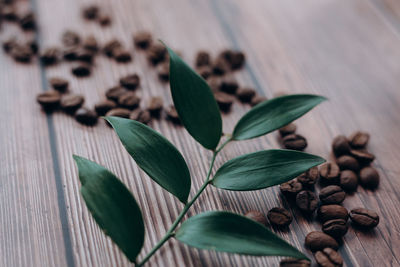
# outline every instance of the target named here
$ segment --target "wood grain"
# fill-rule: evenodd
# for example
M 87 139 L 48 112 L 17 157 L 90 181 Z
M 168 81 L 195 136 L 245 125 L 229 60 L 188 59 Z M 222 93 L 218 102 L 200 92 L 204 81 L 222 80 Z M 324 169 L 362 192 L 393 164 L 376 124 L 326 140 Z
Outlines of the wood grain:
M 248 63 L 243 71 L 235 74 L 240 84 L 255 87 L 260 94 L 271 97 L 277 92 L 322 94 L 331 100 L 297 121 L 299 130 L 309 141 L 308 152 L 330 158 L 330 142 L 336 134 L 347 134 L 359 129 L 371 132 L 370 150 L 378 157 L 374 164 L 382 176 L 380 188 L 373 193 L 359 188 L 357 193 L 346 198 L 344 205 L 348 208 L 362 206 L 377 210 L 381 217 L 380 225 L 373 232 L 363 233 L 350 229 L 340 250 L 347 266 L 400 266 L 399 206 L 400 199 L 396 191 L 400 189 L 399 173 L 400 147 L 397 141 L 400 124 L 399 110 L 400 102 L 400 36 L 393 26 L 397 21 L 378 8 L 374 0 L 328 1 L 306 0 L 300 1 L 223 0 L 193 1 L 179 0 L 161 1 L 95 0 L 113 16 L 113 26 L 104 29 L 93 23 L 84 23 L 80 16 L 80 7 L 94 2 L 89 0 L 33 0 L 32 4 L 37 14 L 40 31 L 38 37 L 42 48 L 60 44 L 61 33 L 68 28 L 84 35 L 94 34 L 102 44 L 117 36 L 134 54 L 134 62 L 129 64 L 118 64 L 103 57 L 96 58 L 96 67 L 91 78 L 77 79 L 70 74 L 70 65 L 66 64 L 48 68 L 36 64 L 29 66 L 17 65 L 1 54 L 2 67 L 0 72 L 2 96 L 0 103 L 2 126 L 0 148 L 4 155 L 1 161 L 0 252 L 2 266 L 131 266 L 120 251 L 99 229 L 88 212 L 79 193 L 79 182 L 71 154 L 76 154 L 90 158 L 110 169 L 122 179 L 137 199 L 144 215 L 147 233 L 141 257 L 162 237 L 183 206 L 148 178 L 137 166 L 125 151 L 114 132 L 103 122 L 92 128 L 80 125 L 67 115 L 58 113 L 47 118 L 33 100 L 38 92 L 47 89 L 46 79 L 55 75 L 69 78 L 73 92 L 85 95 L 87 107 L 91 107 L 103 97 L 106 89 L 116 84 L 122 75 L 136 72 L 142 77 L 142 85 L 139 91 L 145 102 L 152 96 L 160 95 L 171 104 L 168 85 L 158 82 L 155 71 L 147 62 L 144 54 L 133 49 L 132 34 L 140 30 L 148 30 L 174 48 L 181 51 L 185 60 L 192 62 L 195 52 L 200 49 L 210 50 L 214 55 L 223 48 L 230 47 L 244 49 Z M 278 257 L 256 258 L 192 249 L 172 240 L 151 259 L 149 266 L 276 266 L 280 262 Z M 254 192 L 229 192 L 210 187 L 189 212 L 189 216 L 207 210 L 228 210 L 240 213 L 255 209 L 265 212 L 276 205 L 291 208 L 276 187 Z M 182 127 L 176 127 L 164 120 L 153 121 L 151 126 L 169 139 L 182 153 L 188 162 L 193 181 L 192 193 L 202 184 L 212 154 L 198 146 Z M 229 144 L 217 161 L 217 166 L 238 155 L 263 149 L 277 148 L 281 145 L 275 133 L 255 140 Z M 321 227 L 316 221 L 309 221 L 292 208 L 295 219 L 288 231 L 274 230 L 295 246 L 311 255 L 303 247 L 304 237 L 308 232 Z M 224 116 L 224 132 L 231 132 L 235 123 L 250 107 L 235 103 L 232 113 Z M 383 0 L 395 10 L 400 7 L 395 1 Z

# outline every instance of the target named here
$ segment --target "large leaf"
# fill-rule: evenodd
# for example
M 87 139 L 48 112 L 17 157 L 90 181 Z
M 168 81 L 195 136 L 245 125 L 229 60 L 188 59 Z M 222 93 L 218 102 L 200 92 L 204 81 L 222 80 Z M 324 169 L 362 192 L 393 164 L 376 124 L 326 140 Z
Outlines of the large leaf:
M 176 239 L 186 244 L 197 248 L 250 255 L 263 256 L 285 256 L 308 259 L 307 257 L 295 248 L 274 234 L 261 224 L 254 221 L 243 216 L 228 212 L 213 211 L 203 213 L 190 218 L 184 222 L 175 235 Z
M 99 226 L 118 246 L 124 253 L 131 262 L 135 262 L 137 256 L 143 246 L 145 230 L 141 212 L 137 202 L 129 191 L 116 176 L 105 168 L 96 163 L 81 157 L 74 155 L 74 159 L 78 167 L 80 180 L 82 185 L 81 189 L 81 193 L 89 210 Z
M 239 121 L 234 128 L 233 137 L 234 140 L 244 140 L 254 138 L 269 133 L 286 125 L 305 114 L 306 113 L 321 102 L 327 100 L 324 97 L 315 95 L 304 95 L 290 95 L 278 97 L 261 103 L 256 106 L 246 113 Z
M 203 146 L 208 149 L 215 149 L 219 142 L 222 132 L 222 121 L 219 109 L 215 99 L 206 81 L 193 70 L 177 55 L 173 51 L 167 47 L 170 58 L 170 84 L 173 101 L 178 114 L 183 124 L 192 137 L 196 140 Z
M 218 188 L 237 191 L 244 191 L 260 189 L 283 183 L 296 177 L 311 168 L 324 162 L 324 158 L 302 152 L 287 150 L 266 150 L 240 156 L 225 163 L 216 173 L 211 183 Z
M 190 191 L 191 183 L 190 174 L 184 159 L 178 150 L 166 139 L 161 135 L 149 127 L 139 122 L 132 120 L 116 117 L 106 117 L 106 120 L 112 125 L 119 137 L 128 152 L 136 162 L 152 179 L 169 192 L 176 196 L 181 202 L 186 203 Z

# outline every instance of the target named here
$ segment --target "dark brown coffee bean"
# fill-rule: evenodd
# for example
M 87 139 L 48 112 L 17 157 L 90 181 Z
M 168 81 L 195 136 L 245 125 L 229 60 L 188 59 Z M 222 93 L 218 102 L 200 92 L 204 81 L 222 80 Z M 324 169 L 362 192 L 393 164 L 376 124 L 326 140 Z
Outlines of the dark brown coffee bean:
M 18 17 L 16 8 L 12 5 L 6 5 L 2 7 L 1 12 L 1 17 L 6 21 L 14 22 L 18 20 Z
M 323 222 L 324 222 L 335 219 L 341 219 L 347 221 L 348 217 L 348 213 L 347 209 L 342 206 L 336 204 L 333 204 L 329 205 L 322 205 L 318 210 L 317 215 L 318 213 L 318 218 Z
M 286 210 L 286 209 L 278 207 L 275 207 L 270 210 L 269 211 L 267 215 L 268 219 L 272 225 L 278 226 L 279 227 L 283 227 L 287 226 L 292 222 L 293 218 L 289 211 Z
M 231 56 L 228 62 L 230 63 L 230 68 L 233 70 L 239 69 L 243 67 L 245 62 L 245 56 L 243 52 L 238 51 L 234 51 L 231 55 Z
M 31 59 L 33 55 L 30 47 L 26 45 L 17 45 L 13 47 L 10 53 L 14 60 L 21 63 L 27 63 L 31 62 Z
M 52 65 L 56 64 L 58 62 L 59 56 L 60 51 L 56 48 L 48 48 L 41 54 L 40 58 L 42 62 L 45 66 Z
M 369 229 L 372 228 L 376 227 L 379 223 L 379 217 L 377 213 L 371 210 L 370 210 L 363 208 L 354 208 L 356 209 L 351 210 L 349 214 L 350 218 L 354 224 L 360 227 Z
M 319 172 L 318 167 L 313 167 L 311 168 L 296 178 L 301 184 L 302 182 L 303 187 L 307 187 L 309 188 L 314 186 L 314 185 L 317 181 L 319 177 Z
M 39 49 L 37 42 L 35 40 L 31 40 L 27 42 L 26 45 L 27 46 L 31 49 L 32 54 L 35 55 L 38 53 L 38 49 Z
M 92 64 L 94 56 L 94 53 L 91 51 L 81 48 L 76 50 L 76 57 L 75 59 L 79 61 L 84 62 L 88 64 Z
M 66 46 L 76 46 L 80 44 L 81 40 L 81 38 L 78 33 L 75 32 L 70 30 L 68 30 L 64 32 L 62 36 L 62 43 Z
M 221 76 L 225 74 L 229 71 L 229 66 L 227 62 L 222 58 L 218 58 L 213 62 L 212 66 L 212 70 L 215 75 L 217 75 Z
M 112 116 L 124 118 L 129 118 L 130 115 L 132 111 L 128 109 L 122 108 L 116 108 L 109 110 L 106 114 L 107 118 L 108 116 Z
M 77 110 L 75 114 L 75 119 L 80 123 L 88 126 L 92 126 L 96 124 L 98 119 L 96 112 L 93 111 L 86 108 L 81 108 Z
M 175 124 L 181 124 L 181 122 L 178 114 L 174 106 L 170 106 L 166 111 L 167 117 L 169 120 Z
M 296 195 L 296 204 L 299 209 L 303 212 L 310 214 L 312 214 L 314 212 L 318 205 L 318 201 L 316 196 L 312 191 L 304 190 L 303 190 Z
M 218 77 L 214 76 L 210 76 L 207 80 L 207 82 L 209 86 L 212 91 L 213 92 L 215 93 L 219 91 L 221 83 L 221 79 Z
M 359 174 L 360 183 L 364 188 L 373 189 L 377 188 L 379 184 L 380 180 L 380 178 L 379 174 L 375 168 L 371 167 L 366 167 L 362 169 L 361 170 Z
M 345 170 L 341 172 L 340 179 L 340 185 L 343 190 L 347 192 L 352 192 L 356 190 L 358 185 L 358 179 L 357 174 L 350 170 Z
M 333 151 L 335 155 L 336 156 L 338 157 L 342 155 L 346 155 L 350 153 L 350 147 L 348 139 L 344 136 L 343 135 L 339 135 L 333 139 L 332 146 Z
M 57 77 L 52 77 L 54 78 L 49 79 L 49 83 L 52 88 L 60 92 L 66 92 L 68 89 L 69 82 L 65 79 Z
M 211 67 L 206 65 L 207 66 L 204 66 L 198 67 L 197 72 L 199 75 L 205 79 L 207 79 L 212 75 L 212 71 Z M 219 90 L 219 86 L 218 84 L 218 88 Z
M 85 19 L 89 20 L 93 20 L 97 19 L 97 18 L 99 14 L 100 8 L 96 5 L 92 5 L 85 7 L 82 11 L 82 15 Z
M 119 97 L 118 100 L 118 104 L 119 106 L 124 108 L 131 109 L 131 110 L 136 108 L 139 106 L 140 102 L 141 99 L 134 93 L 132 92 L 127 92 Z
M 287 125 L 283 127 L 282 126 L 279 130 L 279 134 L 280 132 L 281 137 L 283 137 L 290 134 L 294 134 L 296 132 L 297 126 L 293 123 L 291 123 Z
M 15 38 L 10 38 L 12 39 L 9 39 L 3 42 L 2 45 L 3 49 L 5 53 L 10 53 L 14 47 L 18 46 L 18 44 Z
M 163 62 L 157 66 L 157 71 L 158 77 L 161 81 L 165 82 L 169 81 L 169 62 Z
M 152 97 L 149 102 L 147 110 L 150 112 L 151 116 L 155 117 L 159 117 L 162 109 L 163 107 L 163 99 L 160 97 Z
M 59 93 L 59 92 L 51 90 L 52 91 L 47 91 L 38 95 L 37 96 L 37 101 L 42 107 L 45 111 L 51 111 L 59 107 L 61 96 Z
M 79 63 L 81 64 L 76 64 L 76 65 L 72 67 L 71 72 L 77 77 L 86 77 L 90 75 L 91 74 L 91 70 L 90 65 L 89 65 L 85 63 Z
M 206 51 L 199 51 L 196 55 L 195 63 L 196 67 L 207 66 L 211 65 L 210 64 L 211 59 L 210 54 Z
M 98 102 L 94 107 L 96 112 L 99 116 L 103 116 L 109 111 L 117 107 L 117 105 L 114 101 L 108 100 L 103 100 L 105 101 Z
M 250 211 L 246 213 L 245 216 L 265 226 L 266 224 L 267 226 L 267 220 L 264 214 L 258 211 Z
M 131 61 L 132 61 L 132 57 L 128 50 L 121 48 L 114 50 L 113 55 L 113 56 L 117 62 L 122 63 L 127 63 Z
M 354 133 L 349 137 L 350 143 L 350 144 L 353 148 L 357 148 L 359 149 L 364 148 L 367 146 L 370 136 L 368 133 L 358 131 Z
M 267 98 L 263 96 L 257 95 L 254 97 L 253 97 L 250 103 L 250 104 L 252 107 L 257 105 L 267 100 Z
M 348 227 L 346 221 L 342 219 L 335 219 L 327 221 L 322 225 L 322 231 L 327 234 L 337 239 L 341 238 L 343 236 L 347 233 Z
M 336 163 L 332 162 L 326 162 L 328 163 L 324 163 L 320 168 L 320 174 L 321 182 L 323 182 L 325 184 L 338 184 L 339 182 L 340 169 L 338 165 Z
M 374 161 L 375 157 L 375 156 L 367 151 L 363 150 L 358 150 L 352 149 L 351 151 L 350 149 L 350 153 L 359 163 L 359 165 L 365 166 L 370 164 Z
M 68 61 L 73 61 L 77 59 L 77 56 L 79 52 L 80 48 L 76 46 L 72 46 L 74 47 L 69 47 L 63 50 L 63 58 Z
M 219 107 L 222 112 L 229 112 L 234 101 L 234 97 L 231 95 L 227 94 L 223 92 L 216 92 L 214 95 L 214 96 Z
M 307 141 L 303 136 L 296 134 L 292 134 L 285 136 L 283 139 L 283 144 L 285 148 L 290 149 L 302 151 L 303 150 L 307 147 Z
M 124 94 L 128 92 L 125 88 L 119 86 L 115 86 L 107 90 L 105 94 L 108 99 L 116 102 L 117 100 L 118 102 L 119 97 Z
M 62 109 L 67 113 L 72 114 L 83 105 L 85 99 L 84 98 L 82 95 L 72 94 L 62 96 L 60 104 Z
M 311 262 L 304 259 L 296 259 L 288 258 L 286 259 L 282 259 L 280 262 L 280 267 L 309 267 L 311 266 Z
M 92 52 L 97 52 L 99 50 L 99 46 L 97 41 L 95 37 L 91 35 L 89 35 L 83 40 L 82 45 L 83 48 Z
M 253 98 L 256 94 L 255 90 L 251 88 L 246 87 L 244 88 L 239 88 L 236 93 L 237 98 L 243 103 L 249 103 L 251 102 Z
M 111 17 L 109 15 L 105 14 L 100 14 L 98 18 L 98 21 L 100 25 L 104 27 L 107 26 L 111 25 L 112 21 Z
M 102 49 L 104 54 L 109 57 L 113 57 L 113 55 L 114 51 L 123 47 L 121 43 L 121 42 L 116 39 L 114 39 L 108 42 L 104 45 L 103 49 Z
M 142 49 L 146 49 L 149 48 L 152 42 L 152 34 L 146 31 L 141 31 L 134 35 L 134 38 L 133 38 L 135 46 Z
M 359 164 L 357 160 L 353 157 L 351 156 L 345 155 L 338 158 L 337 158 L 336 162 L 342 171 L 343 170 L 351 170 L 357 172 L 359 169 Z
M 280 189 L 282 193 L 283 194 L 287 197 L 296 197 L 297 194 L 303 190 L 302 184 L 295 179 L 292 180 L 287 182 L 280 185 Z
M 27 31 L 34 30 L 36 27 L 36 23 L 34 14 L 32 12 L 28 12 L 28 13 L 22 15 L 19 20 L 19 24 L 22 29 L 22 30 Z
M 316 252 L 314 256 L 319 266 L 324 267 L 342 267 L 343 265 L 343 260 L 339 253 L 334 250 L 330 248 L 326 248 L 321 251 Z
M 129 119 L 130 117 L 130 119 L 138 121 L 144 124 L 148 124 L 151 120 L 151 116 L 149 111 L 147 110 L 143 110 L 139 108 L 131 112 Z
M 327 204 L 340 204 L 344 200 L 346 195 L 342 188 L 336 185 L 330 185 L 320 190 L 319 197 L 322 203 Z
M 129 90 L 135 90 L 140 84 L 140 77 L 136 74 L 132 74 L 125 76 L 121 78 L 120 79 L 120 85 L 125 88 Z
M 160 44 L 157 43 L 150 46 L 147 52 L 147 55 L 148 61 L 154 65 L 158 65 L 157 64 L 166 60 L 167 56 L 167 51 L 164 45 Z
M 329 247 L 335 250 L 337 250 L 339 246 L 336 240 L 330 236 L 322 232 L 318 231 L 313 231 L 308 234 L 307 235 L 305 239 L 305 244 L 312 252 L 322 250 Z

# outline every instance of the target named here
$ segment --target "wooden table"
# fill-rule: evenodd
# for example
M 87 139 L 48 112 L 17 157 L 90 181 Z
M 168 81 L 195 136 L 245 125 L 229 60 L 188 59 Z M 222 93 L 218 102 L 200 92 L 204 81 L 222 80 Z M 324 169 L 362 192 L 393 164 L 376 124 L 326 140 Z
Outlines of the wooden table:
M 236 75 L 241 84 L 256 87 L 260 94 L 270 97 L 280 91 L 295 93 L 313 93 L 327 96 L 329 100 L 298 121 L 298 129 L 309 141 L 308 152 L 330 158 L 330 142 L 335 135 L 347 134 L 360 129 L 371 133 L 370 149 L 377 157 L 374 164 L 381 174 L 380 188 L 375 193 L 359 188 L 357 193 L 346 198 L 344 205 L 348 208 L 360 206 L 377 210 L 382 221 L 374 231 L 363 233 L 350 228 L 339 251 L 348 266 L 400 266 L 400 194 L 400 152 L 400 114 L 400 3 L 396 0 L 278 0 L 211 0 L 205 1 L 171 0 L 167 1 L 145 0 L 128 0 L 98 1 L 113 17 L 113 27 L 103 28 L 94 23 L 83 23 L 80 14 L 80 7 L 95 1 L 85 0 L 32 0 L 32 6 L 37 15 L 40 31 L 38 37 L 41 47 L 59 45 L 62 32 L 68 28 L 84 34 L 93 34 L 103 43 L 116 36 L 132 49 L 132 33 L 147 29 L 174 48 L 183 52 L 184 59 L 192 63 L 196 50 L 206 49 L 216 53 L 226 47 L 244 49 L 248 58 L 246 68 Z M 57 75 L 70 79 L 72 91 L 86 96 L 86 103 L 89 107 L 102 98 L 106 89 L 114 85 L 122 75 L 137 72 L 142 78 L 142 94 L 145 100 L 154 95 L 161 95 L 171 103 L 168 86 L 157 81 L 156 72 L 147 63 L 144 54 L 135 51 L 133 64 L 117 64 L 103 57 L 98 57 L 93 75 L 86 79 L 72 78 L 68 64 L 44 69 L 39 63 L 27 65 L 17 64 L 1 52 L 0 143 L 0 266 L 131 266 L 126 258 L 100 230 L 88 212 L 79 193 L 80 186 L 72 154 L 85 156 L 109 168 L 121 178 L 137 198 L 145 219 L 146 236 L 141 258 L 165 232 L 182 207 L 172 196 L 165 192 L 142 172 L 126 152 L 113 131 L 102 122 L 93 128 L 80 125 L 70 117 L 62 113 L 46 116 L 35 101 L 36 94 L 48 89 L 47 78 Z M 277 266 L 279 257 L 248 257 L 193 249 L 172 240 L 151 260 L 149 266 Z M 254 192 L 229 192 L 210 187 L 190 211 L 189 216 L 207 210 L 226 210 L 241 213 L 251 210 L 266 211 L 275 206 L 290 207 L 280 195 L 278 187 Z M 167 137 L 183 154 L 189 163 L 193 181 L 192 194 L 202 183 L 211 155 L 193 141 L 182 127 L 176 127 L 164 120 L 152 122 L 152 127 Z M 218 166 L 228 159 L 247 152 L 279 147 L 276 133 L 247 142 L 230 144 L 217 162 Z M 292 208 L 295 218 L 288 231 L 277 231 L 281 236 L 300 249 L 306 251 L 303 245 L 305 234 L 321 227 L 317 221 L 308 221 Z M 224 131 L 229 132 L 248 107 L 236 103 L 232 112 L 224 117 Z

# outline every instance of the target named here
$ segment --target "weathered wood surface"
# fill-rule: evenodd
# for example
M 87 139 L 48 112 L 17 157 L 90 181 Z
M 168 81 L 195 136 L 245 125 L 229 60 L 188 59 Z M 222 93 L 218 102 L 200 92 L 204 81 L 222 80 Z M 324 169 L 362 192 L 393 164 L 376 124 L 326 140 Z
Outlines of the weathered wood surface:
M 158 1 L 154 0 L 140 1 L 123 0 L 99 1 L 113 16 L 113 27 L 102 28 L 95 24 L 81 24 L 80 7 L 94 1 L 62 0 L 31 0 L 38 17 L 40 30 L 38 38 L 42 47 L 58 45 L 63 31 L 68 28 L 84 34 L 93 34 L 103 43 L 116 36 L 132 49 L 132 33 L 145 29 L 183 53 L 184 58 L 191 63 L 197 49 L 207 49 L 215 53 L 226 47 L 240 48 L 246 51 L 248 61 L 245 70 L 236 75 L 241 84 L 252 86 L 268 97 L 280 91 L 292 93 L 318 93 L 331 99 L 298 121 L 299 132 L 308 138 L 309 146 L 306 151 L 330 158 L 330 141 L 336 134 L 348 134 L 360 128 L 371 133 L 370 150 L 378 157 L 374 164 L 382 176 L 380 188 L 375 193 L 358 188 L 358 193 L 347 197 L 344 204 L 348 208 L 363 206 L 377 210 L 381 217 L 381 223 L 374 231 L 367 233 L 357 232 L 350 228 L 340 252 L 348 266 L 400 266 L 399 206 L 400 174 L 399 116 L 400 98 L 400 3 L 389 0 L 351 0 L 255 1 L 224 0 L 192 1 L 182 0 Z M 90 216 L 79 194 L 79 182 L 71 155 L 76 154 L 88 157 L 109 168 L 123 180 L 138 200 L 143 212 L 147 233 L 142 257 L 161 237 L 183 206 L 166 193 L 140 170 L 126 152 L 113 131 L 103 123 L 93 128 L 81 126 L 68 116 L 59 113 L 46 117 L 34 100 L 36 93 L 47 89 L 46 78 L 56 75 L 70 78 L 72 91 L 86 95 L 86 103 L 89 107 L 102 98 L 105 90 L 116 83 L 121 75 L 136 72 L 142 76 L 142 94 L 145 99 L 159 94 L 170 102 L 168 86 L 159 83 L 155 72 L 147 63 L 143 54 L 135 51 L 133 64 L 124 65 L 117 64 L 103 57 L 96 59 L 96 69 L 89 79 L 74 79 L 67 64 L 45 69 L 38 64 L 27 66 L 18 65 L 1 53 L 0 81 L 1 85 L 0 180 L 0 266 L 130 266 L 124 256 L 99 229 Z M 276 266 L 280 258 L 255 258 L 191 249 L 172 240 L 150 261 L 149 266 Z M 241 213 L 254 209 L 264 211 L 278 205 L 289 207 L 276 188 L 253 192 L 227 192 L 210 187 L 189 212 L 189 216 L 204 210 L 228 210 Z M 194 142 L 184 129 L 162 120 L 152 122 L 152 127 L 163 134 L 177 146 L 188 162 L 193 179 L 193 192 L 202 183 L 211 155 Z M 276 134 L 250 141 L 230 144 L 217 162 L 218 166 L 229 158 L 256 150 L 280 147 Z M 304 251 L 304 237 L 309 231 L 320 228 L 319 223 L 306 220 L 294 209 L 295 219 L 288 232 L 277 231 L 288 241 Z M 229 132 L 248 107 L 236 103 L 233 112 L 224 116 L 224 131 Z

